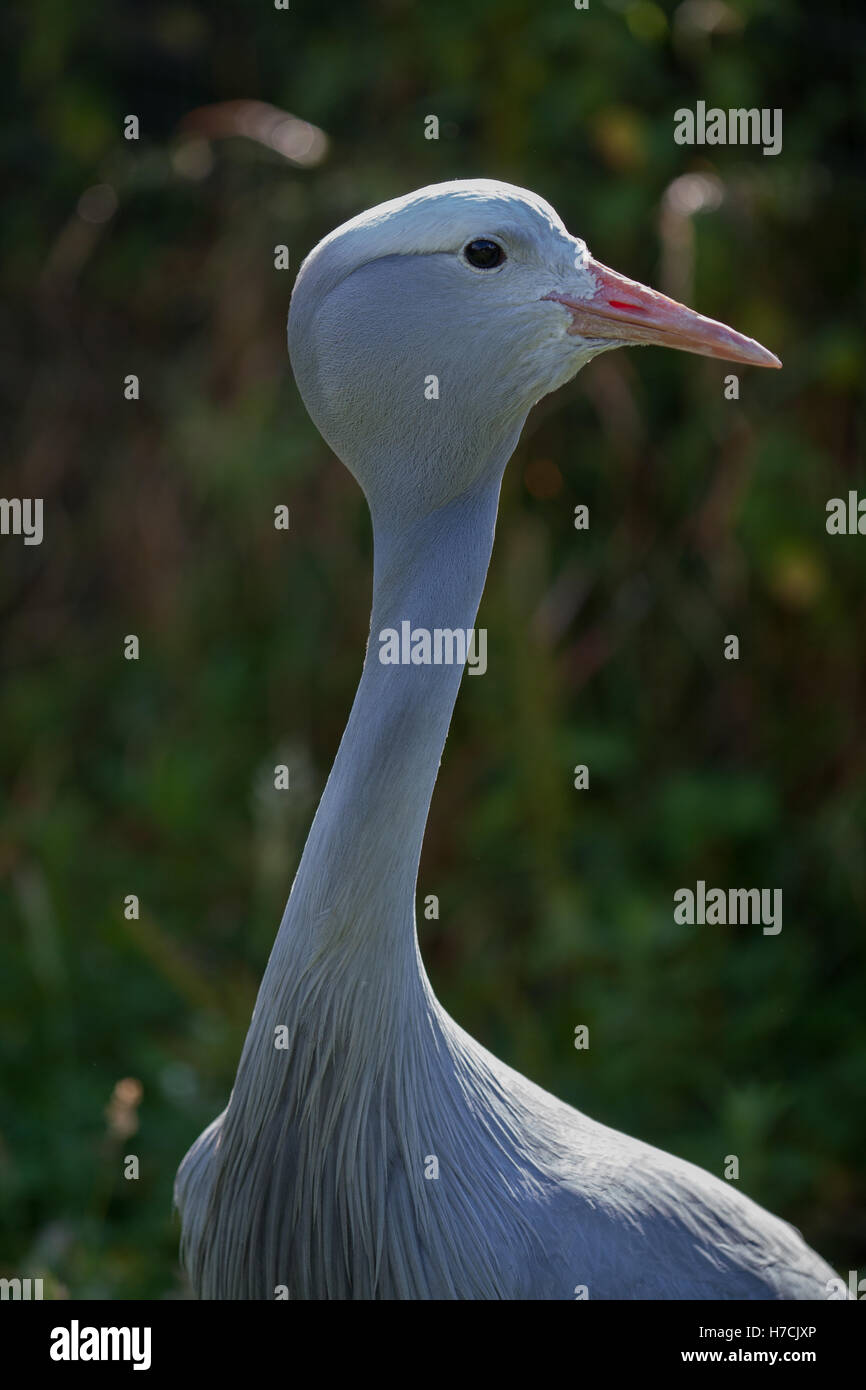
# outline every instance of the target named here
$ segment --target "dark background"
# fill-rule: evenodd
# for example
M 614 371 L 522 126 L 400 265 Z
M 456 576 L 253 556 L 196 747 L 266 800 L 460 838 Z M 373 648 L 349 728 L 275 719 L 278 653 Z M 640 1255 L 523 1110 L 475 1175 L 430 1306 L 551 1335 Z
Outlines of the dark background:
M 360 672 L 369 614 L 371 539 L 363 497 L 308 421 L 289 373 L 284 327 L 294 270 L 322 234 L 365 207 L 446 177 L 502 177 L 546 196 L 601 260 L 757 337 L 785 360 L 782 373 L 740 369 L 740 401 L 723 399 L 724 364 L 653 349 L 609 354 L 534 411 L 506 476 L 496 548 L 478 622 L 489 630 L 489 673 L 464 682 L 433 805 L 418 889 L 440 896 L 440 921 L 418 923 L 426 964 L 444 1007 L 496 1054 L 589 1114 L 722 1174 L 725 1154 L 739 1155 L 741 1189 L 792 1221 L 843 1272 L 866 1269 L 863 1157 L 866 694 L 864 538 L 826 535 L 826 500 L 866 486 L 859 446 L 863 337 L 862 12 L 772 0 L 595 0 L 581 13 L 566 0 L 294 1 L 288 14 L 261 2 L 88 4 L 33 0 L 4 20 L 2 282 L 3 495 L 45 497 L 44 545 L 1 537 L 0 766 L 0 1059 L 0 1275 L 42 1275 L 52 1296 L 131 1298 L 181 1293 L 170 1191 L 179 1158 L 227 1099 L 257 986 Z M 675 145 L 673 111 L 701 99 L 710 105 L 783 108 L 784 151 Z M 782 887 L 784 928 L 676 926 L 672 893 L 701 877 L 711 886 Z M 315 126 L 326 137 L 258 109 L 224 104 L 261 100 Z M 273 766 L 290 763 L 292 792 L 272 790 Z M 574 764 L 590 765 L 590 791 L 572 790 Z M 591 530 L 574 532 L 573 507 L 590 505 Z M 291 506 L 291 531 L 274 531 L 276 504 Z M 729 632 L 740 635 L 740 662 L 721 659 Z M 141 660 L 123 660 L 125 634 L 140 636 Z M 123 400 L 126 374 L 140 376 L 141 400 Z M 590 1051 L 571 1045 L 577 1023 L 590 1025 Z M 125 115 L 139 115 L 141 139 L 123 140 Z M 128 893 L 140 895 L 140 921 L 123 919 Z M 424 140 L 425 115 L 439 115 L 439 142 Z M 278 243 L 290 247 L 291 271 L 273 268 Z M 128 1153 L 141 1159 L 138 1182 L 121 1175 Z

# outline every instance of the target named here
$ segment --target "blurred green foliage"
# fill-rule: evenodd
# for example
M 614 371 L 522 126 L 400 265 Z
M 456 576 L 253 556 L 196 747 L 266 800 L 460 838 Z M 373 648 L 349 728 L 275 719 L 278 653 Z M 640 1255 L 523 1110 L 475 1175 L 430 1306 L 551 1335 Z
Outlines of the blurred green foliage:
M 350 705 L 367 635 L 372 549 L 363 498 L 308 421 L 288 372 L 284 326 L 293 275 L 274 270 L 274 245 L 288 244 L 293 269 L 322 234 L 366 206 L 446 177 L 499 176 L 546 195 L 602 260 L 758 337 L 784 358 L 783 373 L 740 372 L 740 400 L 724 400 L 725 365 L 656 350 L 607 355 L 534 411 L 506 477 L 496 549 L 479 619 L 490 633 L 488 676 L 464 683 L 433 806 L 418 888 L 441 898 L 441 920 L 418 923 L 428 970 L 445 1007 L 499 1056 L 592 1115 L 721 1173 L 726 1153 L 740 1155 L 742 1189 L 792 1220 L 843 1271 L 866 1265 L 863 1162 L 866 693 L 864 539 L 825 534 L 826 499 L 866 485 L 860 454 L 863 178 L 862 12 L 776 0 L 596 0 L 579 12 L 566 0 L 294 1 L 288 13 L 240 0 L 74 5 L 33 0 L 5 22 L 2 376 L 9 425 L 3 495 L 46 498 L 45 544 L 1 540 L 0 835 L 0 1274 L 42 1274 L 55 1297 L 179 1296 L 171 1186 L 178 1159 L 227 1098 L 257 987 L 305 836 Z M 328 134 L 326 157 L 304 166 L 251 138 L 208 136 L 194 109 L 241 98 L 271 102 Z M 712 885 L 783 887 L 784 930 L 675 926 L 671 894 L 700 877 Z M 784 151 L 674 145 L 673 112 L 694 102 L 783 109 Z M 278 761 L 292 765 L 292 794 L 269 791 Z M 740 662 L 721 660 L 725 633 L 741 635 Z M 591 766 L 590 791 L 572 789 L 575 764 Z M 122 659 L 125 634 L 140 635 L 141 660 Z M 575 504 L 590 505 L 590 531 L 572 529 Z M 291 531 L 274 531 L 276 504 L 291 506 Z M 124 1154 L 140 1156 L 140 1180 L 123 1180 Z M 573 1049 L 576 1023 L 591 1027 L 590 1051 Z M 123 400 L 127 373 L 141 377 L 141 400 Z M 141 921 L 123 919 L 128 893 L 141 896 Z M 140 140 L 122 139 L 127 114 L 140 117 Z M 441 120 L 439 141 L 423 139 L 428 113 Z

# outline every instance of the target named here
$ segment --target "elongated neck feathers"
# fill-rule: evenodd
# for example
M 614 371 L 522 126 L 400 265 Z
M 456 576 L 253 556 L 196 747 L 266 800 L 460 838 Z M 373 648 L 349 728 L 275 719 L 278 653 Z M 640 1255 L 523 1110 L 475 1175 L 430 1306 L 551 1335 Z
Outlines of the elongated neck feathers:
M 377 524 L 373 613 L 363 674 L 339 751 L 313 824 L 259 994 L 227 1112 L 200 1139 L 185 1162 L 177 1189 L 184 1216 L 185 1259 L 197 1288 L 212 1297 L 273 1297 L 276 1286 L 290 1287 L 293 1297 L 502 1297 L 509 1278 L 521 1278 L 496 1259 L 489 1213 L 508 1199 L 515 1258 L 527 1266 L 534 1243 L 531 1220 L 522 1216 L 518 1193 L 535 1193 L 541 1180 L 516 1127 L 518 1108 L 478 1050 L 437 1004 L 421 963 L 415 925 L 414 896 L 422 838 L 435 779 L 463 668 L 460 662 L 390 664 L 380 660 L 382 630 L 467 630 L 474 625 L 493 541 L 501 471 L 482 486 L 397 532 Z M 449 1203 L 441 1207 L 425 1166 L 434 1159 L 448 1174 Z M 458 1212 L 465 1258 L 455 1280 L 450 1216 Z

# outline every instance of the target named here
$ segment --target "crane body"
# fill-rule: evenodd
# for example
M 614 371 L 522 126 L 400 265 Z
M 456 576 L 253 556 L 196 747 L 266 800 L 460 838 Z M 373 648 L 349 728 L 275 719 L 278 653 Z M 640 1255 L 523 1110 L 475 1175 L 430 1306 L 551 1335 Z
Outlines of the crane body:
M 379 637 L 385 631 L 473 630 L 492 549 L 502 476 L 530 407 L 600 352 L 631 343 L 656 343 L 757 365 L 779 365 L 761 346 L 599 265 L 544 201 L 522 189 L 481 179 L 426 188 L 353 219 L 321 242 L 299 270 L 289 317 L 289 347 L 296 380 L 316 425 L 365 490 L 374 532 L 374 585 L 370 637 L 357 695 L 301 859 L 261 986 L 228 1107 L 198 1138 L 180 1166 L 175 1195 L 183 1223 L 182 1253 L 194 1290 L 207 1299 L 384 1299 L 814 1299 L 826 1297 L 834 1272 L 789 1226 L 710 1173 L 583 1116 L 498 1060 L 452 1020 L 432 992 L 419 952 L 414 903 L 424 829 L 464 662 L 383 662 Z M 439 397 L 425 396 L 424 383 L 434 375 Z

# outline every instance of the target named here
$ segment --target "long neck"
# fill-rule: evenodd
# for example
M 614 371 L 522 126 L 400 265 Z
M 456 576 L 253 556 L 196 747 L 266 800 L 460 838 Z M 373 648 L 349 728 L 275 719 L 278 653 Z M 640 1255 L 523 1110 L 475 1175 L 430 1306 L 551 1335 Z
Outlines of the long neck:
M 424 1173 L 425 1156 L 435 1154 L 450 1177 L 450 1201 L 461 1216 L 461 1241 L 470 1253 L 464 1286 L 469 1297 L 504 1297 L 488 1214 L 526 1182 L 539 1183 L 517 1131 L 515 1098 L 502 1110 L 500 1082 L 436 1002 L 421 963 L 415 928 L 414 893 L 425 822 L 463 665 L 383 665 L 378 635 L 386 628 L 473 628 L 491 552 L 502 467 L 469 494 L 399 529 L 374 518 L 376 553 L 371 632 L 362 678 L 337 757 L 313 824 L 259 994 L 228 1108 L 202 1140 L 215 1146 L 214 1168 L 193 1165 L 185 1182 L 210 1182 L 206 1241 L 197 1227 L 187 1234 L 198 1284 L 221 1298 L 240 1286 L 245 1297 L 269 1297 L 277 1284 L 288 1283 L 299 1297 L 430 1297 L 434 1289 L 454 1289 L 454 1246 L 446 1211 L 432 1198 Z M 516 1202 L 510 1216 L 529 1257 L 534 1235 Z M 240 1252 L 240 1274 L 232 1281 L 225 1273 L 224 1251 Z
M 382 664 L 380 634 L 386 630 L 454 630 L 473 629 L 493 543 L 501 470 L 496 468 L 475 490 L 398 530 L 374 515 L 375 570 L 371 629 L 362 677 L 340 747 L 308 839 L 275 949 L 283 964 L 298 968 L 333 951 L 354 960 L 354 969 L 375 965 L 377 988 L 385 988 L 388 974 L 402 973 L 417 961 L 413 902 L 422 842 L 429 805 L 463 669 L 461 664 Z

